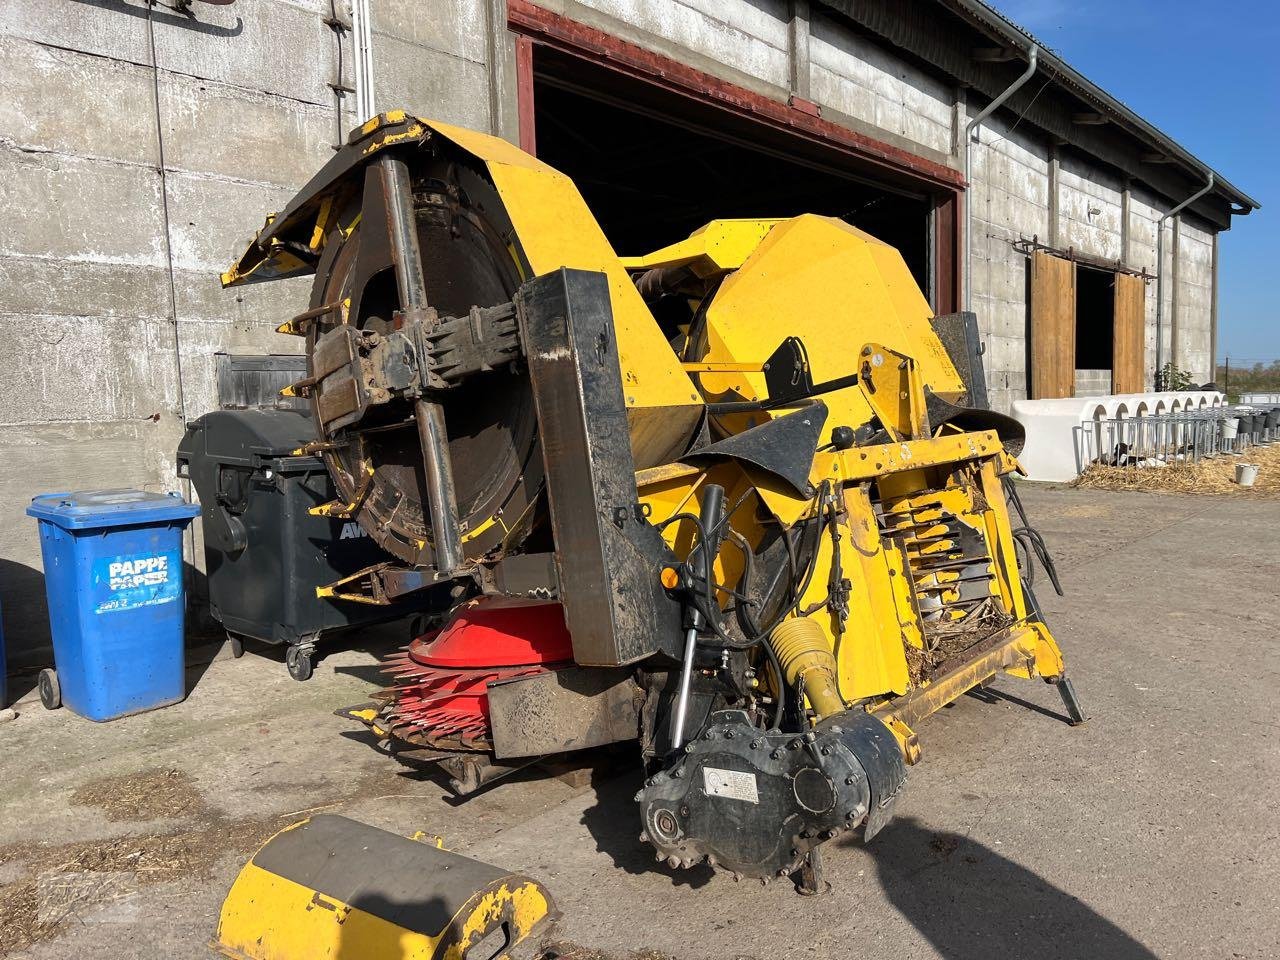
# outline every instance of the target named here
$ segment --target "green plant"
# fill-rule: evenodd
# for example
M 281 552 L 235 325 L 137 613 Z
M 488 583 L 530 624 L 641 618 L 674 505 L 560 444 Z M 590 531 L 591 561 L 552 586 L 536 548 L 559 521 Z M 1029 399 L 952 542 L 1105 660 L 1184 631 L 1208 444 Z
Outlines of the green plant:
M 1156 389 L 1170 391 L 1189 390 L 1197 385 L 1188 372 L 1180 369 L 1174 363 L 1169 362 L 1162 367 L 1157 376 Z

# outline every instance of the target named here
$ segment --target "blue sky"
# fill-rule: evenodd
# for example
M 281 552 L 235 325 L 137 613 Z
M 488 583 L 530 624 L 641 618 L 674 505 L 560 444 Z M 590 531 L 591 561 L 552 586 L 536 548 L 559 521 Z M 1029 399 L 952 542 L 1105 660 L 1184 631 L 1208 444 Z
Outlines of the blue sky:
M 1219 355 L 1251 359 L 1280 358 L 1280 3 L 1272 0 L 1064 0 L 986 0 L 1092 79 L 1259 202 L 1263 209 L 1233 220 L 1234 226 L 1220 238 Z

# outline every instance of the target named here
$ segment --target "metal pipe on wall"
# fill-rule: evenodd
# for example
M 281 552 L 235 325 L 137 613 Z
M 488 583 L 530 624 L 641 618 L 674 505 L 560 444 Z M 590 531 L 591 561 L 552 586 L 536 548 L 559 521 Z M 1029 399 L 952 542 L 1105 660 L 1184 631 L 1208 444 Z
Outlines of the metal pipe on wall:
M 971 170 L 971 146 L 982 123 L 1033 76 L 1037 70 L 1039 47 L 1033 43 L 1029 49 L 1029 62 L 1026 70 L 966 125 L 964 132 L 964 174 L 966 185 L 964 247 L 964 271 L 965 309 L 972 312 L 972 225 L 973 221 L 970 178 Z
M 1164 284 L 1163 241 L 1165 222 L 1211 190 L 1215 183 L 1215 173 L 1208 171 L 1205 185 L 1160 217 L 1156 224 L 1157 241 L 1156 274 L 1157 284 L 1155 389 L 1160 390 L 1167 385 L 1162 383 L 1163 357 L 1163 318 Z M 1170 346 L 1171 362 L 1176 362 L 1172 342 Z
M 368 0 L 352 0 L 352 29 L 354 46 L 356 102 L 357 124 L 361 124 L 375 115 L 373 62 L 371 14 Z

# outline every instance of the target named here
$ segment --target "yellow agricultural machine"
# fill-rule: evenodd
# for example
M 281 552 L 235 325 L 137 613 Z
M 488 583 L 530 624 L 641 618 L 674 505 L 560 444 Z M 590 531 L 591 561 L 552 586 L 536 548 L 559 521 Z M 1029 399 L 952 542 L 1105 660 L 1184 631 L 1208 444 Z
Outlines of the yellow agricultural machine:
M 305 338 L 310 372 L 292 391 L 309 399 L 320 439 L 306 452 L 322 456 L 341 495 L 318 510 L 356 520 L 396 559 L 324 588 L 344 602 L 383 603 L 447 583 L 453 606 L 439 626 L 388 661 L 389 687 L 361 717 L 398 756 L 441 765 L 464 793 L 542 756 L 635 739 L 647 778 L 635 801 L 641 837 L 672 866 L 702 863 L 752 879 L 793 877 L 803 893 L 821 890 L 819 844 L 851 830 L 869 839 L 884 826 L 920 749 L 916 728 L 926 716 L 1000 672 L 1056 683 L 1074 721 L 1083 720 L 1057 647 L 1022 576 L 1002 478 L 1017 470 L 1018 425 L 973 403 L 984 394 L 971 317 L 935 317 L 897 251 L 842 221 L 809 215 L 779 221 L 714 221 L 688 238 L 641 258 L 618 258 L 570 180 L 503 140 L 394 112 L 369 121 L 258 237 L 223 280 L 235 284 L 315 274 L 310 308 L 279 328 Z

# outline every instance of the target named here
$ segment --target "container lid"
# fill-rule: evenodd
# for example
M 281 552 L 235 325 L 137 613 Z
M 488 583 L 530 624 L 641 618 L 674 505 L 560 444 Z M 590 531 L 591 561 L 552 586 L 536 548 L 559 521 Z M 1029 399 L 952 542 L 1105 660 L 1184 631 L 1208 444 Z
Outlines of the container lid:
M 165 494 L 125 489 L 46 494 L 36 497 L 26 511 L 28 515 L 53 523 L 67 530 L 90 529 L 130 525 L 139 525 L 191 519 L 199 514 L 199 507 L 186 503 L 178 493 Z
M 294 457 L 298 449 L 317 439 L 316 430 L 309 413 L 287 410 L 224 410 L 209 413 L 190 423 L 178 449 L 178 460 L 192 465 L 198 459 L 208 459 L 218 464 L 258 467 L 263 460 L 306 460 L 297 466 L 313 470 L 322 465 L 316 457 Z

